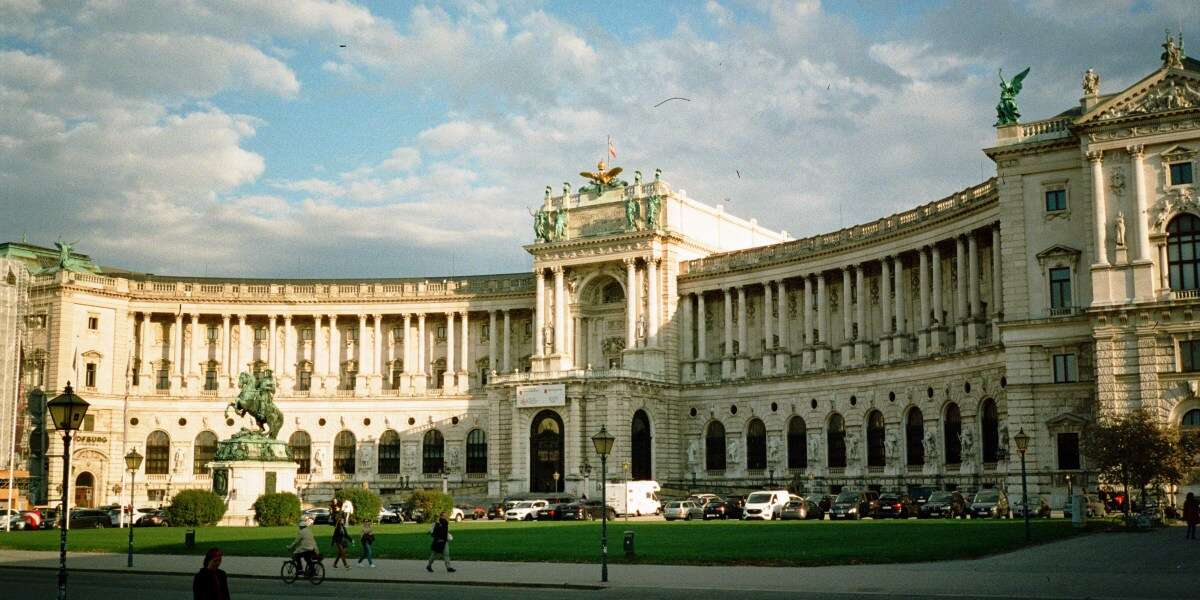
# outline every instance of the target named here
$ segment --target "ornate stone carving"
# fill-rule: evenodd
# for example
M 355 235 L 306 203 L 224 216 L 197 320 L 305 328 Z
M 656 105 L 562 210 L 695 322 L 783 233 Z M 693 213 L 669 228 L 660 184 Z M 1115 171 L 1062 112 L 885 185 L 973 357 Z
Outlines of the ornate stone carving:
M 1099 117 L 1100 120 L 1110 120 L 1120 118 L 1195 107 L 1200 105 L 1200 85 L 1187 78 L 1173 76 L 1166 78 L 1152 86 L 1142 95 L 1125 101 L 1104 111 Z
M 1100 80 L 1099 76 L 1091 67 L 1083 74 L 1082 87 L 1085 97 L 1094 97 L 1098 96 Z

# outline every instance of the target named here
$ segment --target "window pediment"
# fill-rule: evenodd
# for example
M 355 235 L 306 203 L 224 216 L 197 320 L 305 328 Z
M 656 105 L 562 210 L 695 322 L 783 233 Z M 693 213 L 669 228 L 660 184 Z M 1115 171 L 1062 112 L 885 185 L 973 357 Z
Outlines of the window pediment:
M 1198 150 L 1181 145 L 1177 145 L 1163 152 L 1160 155 L 1164 162 L 1175 162 L 1189 160 L 1194 158 Z
M 1078 431 L 1087 425 L 1090 421 L 1087 417 L 1073 412 L 1064 412 L 1050 419 L 1046 422 L 1048 430 L 1056 432 L 1061 431 Z
M 1077 264 L 1082 251 L 1066 246 L 1056 244 L 1040 252 L 1036 256 L 1040 264 L 1044 267 L 1050 264 L 1068 262 L 1072 265 Z

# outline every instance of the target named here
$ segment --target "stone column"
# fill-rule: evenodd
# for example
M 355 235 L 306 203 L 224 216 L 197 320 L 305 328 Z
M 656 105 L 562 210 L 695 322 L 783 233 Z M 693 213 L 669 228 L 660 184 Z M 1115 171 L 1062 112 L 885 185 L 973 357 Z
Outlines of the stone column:
M 231 346 L 231 315 L 227 313 L 222 313 L 222 320 L 221 349 L 219 360 L 225 375 L 226 387 L 233 387 L 236 375 L 234 367 L 233 354 Z
M 511 322 L 509 309 L 503 309 L 503 349 L 502 353 L 503 361 L 503 368 L 506 373 L 511 372 L 512 368 L 510 356 L 510 340 Z
M 636 347 L 637 340 L 636 336 L 637 320 L 638 294 L 636 275 L 636 264 L 635 259 L 629 258 L 623 259 L 626 269 L 626 349 L 632 349 Z
M 750 349 L 749 348 L 747 331 L 748 313 L 746 299 L 745 286 L 737 286 L 737 307 L 738 313 L 737 342 L 738 350 L 736 358 L 736 373 L 738 377 L 746 377 L 748 374 Z
M 454 368 L 455 360 L 454 335 L 454 328 L 455 314 L 452 312 L 445 313 L 446 321 L 446 369 L 442 383 L 443 389 L 447 391 L 455 387 L 455 372 Z
M 426 320 L 426 313 L 418 313 L 417 336 L 415 347 L 417 363 L 419 370 L 416 372 L 423 388 L 427 386 L 427 378 L 430 372 L 429 363 L 430 358 L 427 353 Z
M 296 342 L 295 329 L 293 323 L 293 316 L 290 314 L 284 314 L 284 347 L 281 354 L 282 369 L 288 378 L 287 384 L 288 388 L 287 391 L 291 391 L 295 389 L 296 370 L 296 362 L 295 352 Z
M 822 369 L 827 366 L 830 349 L 829 338 L 829 304 L 825 274 L 818 272 L 817 277 L 818 311 L 817 321 L 818 327 L 818 347 L 816 351 L 816 367 Z
M 725 351 L 722 358 L 722 377 L 726 379 L 732 377 L 733 373 L 734 358 L 733 347 L 733 335 L 732 296 L 730 292 L 730 288 L 724 288 L 724 337 Z
M 1096 263 L 1094 264 L 1105 266 L 1109 265 L 1107 250 L 1107 241 L 1106 190 L 1103 171 L 1103 153 L 1099 151 L 1091 151 L 1086 154 L 1091 167 L 1094 225 L 1093 223 Z M 1135 174 L 1135 187 L 1139 180 Z M 1134 231 L 1135 236 L 1137 230 L 1135 224 Z
M 866 342 L 867 330 L 866 314 L 867 296 L 865 278 L 865 263 L 859 263 L 856 267 L 856 318 L 858 326 L 858 331 L 855 340 L 855 346 L 856 362 L 861 365 L 867 363 L 867 346 Z
M 697 381 L 707 381 L 706 327 L 707 311 L 705 303 L 704 291 L 697 292 L 696 333 L 697 361 L 695 365 L 695 377 Z
M 153 325 L 151 312 L 143 312 L 141 335 L 141 359 L 139 373 L 139 385 L 144 391 L 154 388 L 154 383 L 147 383 L 156 381 L 157 375 L 152 362 L 160 359 L 161 349 L 154 354 L 151 349 L 152 338 L 151 333 Z
M 788 293 L 786 282 L 783 278 L 777 281 L 778 292 L 777 296 L 778 316 L 778 329 L 779 343 L 777 344 L 775 361 L 776 373 L 782 375 L 788 373 L 791 359 L 790 344 Z
M 415 361 L 413 350 L 412 340 L 414 337 L 411 327 L 412 314 L 408 313 L 403 313 L 403 371 L 405 376 L 414 373 L 412 366 Z
M 489 378 L 492 373 L 497 371 L 498 360 L 497 359 L 497 337 L 500 333 L 497 327 L 497 310 L 489 310 L 489 332 L 488 341 L 489 363 Z
M 1146 186 L 1144 166 L 1144 146 L 1140 144 L 1127 146 L 1127 150 L 1130 154 L 1132 165 L 1136 212 L 1132 221 L 1134 225 L 1135 245 L 1137 252 L 1136 259 L 1140 261 L 1148 261 L 1152 259 L 1148 227 L 1149 201 Z
M 372 314 L 374 340 L 371 347 L 371 362 L 369 388 L 373 393 L 379 393 L 383 387 L 383 382 L 389 374 L 384 360 L 383 343 L 384 330 L 382 326 L 383 314 Z
M 979 285 L 979 260 L 977 236 L 971 231 L 968 235 L 968 265 L 969 315 L 967 341 L 969 347 L 977 346 L 980 337 L 978 328 L 981 318 L 980 292 Z
M 762 282 L 764 292 L 763 301 L 763 337 L 762 370 L 762 375 L 771 375 L 774 370 L 774 346 L 772 326 L 772 314 L 773 310 L 772 291 L 772 286 L 773 282 L 769 281 Z
M 337 389 L 340 382 L 341 366 L 341 348 L 340 331 L 337 325 L 337 314 L 330 314 L 329 321 L 330 337 L 328 367 L 328 377 L 334 382 L 332 386 L 326 386 Z
M 921 356 L 927 355 L 929 351 L 929 341 L 930 335 L 929 330 L 931 325 L 930 318 L 929 262 L 929 258 L 925 247 L 918 250 L 919 260 L 918 266 L 919 272 L 919 298 L 920 316 L 918 321 L 920 329 L 919 336 L 919 346 L 918 351 Z
M 930 248 L 932 273 L 932 306 L 934 326 L 931 338 L 931 352 L 941 352 L 943 342 L 944 321 L 942 275 L 942 266 L 940 250 L 936 243 Z
M 814 299 L 814 285 L 810 276 L 806 276 L 802 278 L 803 322 L 803 349 L 802 368 L 806 370 L 813 368 L 815 361 L 814 347 L 815 343 L 814 334 L 814 319 L 813 315 Z
M 324 335 L 322 331 L 322 322 L 323 316 L 319 314 L 312 315 L 313 321 L 313 337 L 311 355 L 311 359 L 313 363 L 313 375 L 310 384 L 310 393 L 314 390 L 322 389 L 324 382 L 322 378 L 327 370 L 327 353 L 322 353 L 322 347 L 324 339 Z
M 692 293 L 681 294 L 680 329 L 682 333 L 680 359 L 682 364 L 681 373 L 681 379 L 685 382 L 691 381 L 694 377 L 693 362 L 694 361 L 692 336 L 694 329 L 692 314 Z
M 956 343 L 956 349 L 961 350 L 966 347 L 966 332 L 965 325 L 967 317 L 967 281 L 968 275 L 967 271 L 965 242 L 961 236 L 956 236 L 955 240 L 956 246 L 956 268 L 957 274 L 956 297 L 956 317 L 955 321 Z
M 170 341 L 170 356 L 172 376 L 176 381 L 183 372 L 181 369 L 182 353 L 182 313 L 175 314 L 175 321 L 169 335 Z
M 535 268 L 535 309 L 534 320 L 532 326 L 534 337 L 534 342 L 533 357 L 543 357 L 543 328 L 545 321 L 545 290 L 544 273 L 541 268 Z
M 898 359 L 903 357 L 905 353 L 905 344 L 907 340 L 905 293 L 907 287 L 904 280 L 904 268 L 901 254 L 896 254 L 893 259 L 893 269 L 895 277 L 895 317 L 896 321 L 895 334 L 893 341 L 893 359 Z
M 891 360 L 891 340 L 894 329 L 892 315 L 892 303 L 891 288 L 892 280 L 889 257 L 880 258 L 881 267 L 879 304 L 881 308 L 881 329 L 879 337 L 880 361 L 885 362 Z
M 851 302 L 853 294 L 850 267 L 842 267 L 842 296 L 840 310 L 842 314 L 843 336 L 841 348 L 841 366 L 849 365 L 852 359 L 853 343 L 853 315 L 851 309 Z
M 197 375 L 203 376 L 203 372 L 201 372 L 201 364 L 204 360 L 207 354 L 203 350 L 206 339 L 206 332 L 202 334 L 199 321 L 200 313 L 191 313 L 191 347 L 188 351 L 188 373 L 192 380 L 199 383 L 200 379 Z M 198 385 L 193 387 L 198 388 Z
M 461 353 L 460 364 L 460 371 L 467 380 L 463 382 L 461 387 L 467 388 L 471 371 L 470 360 L 470 338 L 469 311 L 464 310 L 460 313 L 461 323 L 461 328 L 460 349 Z
M 274 372 L 279 371 L 276 364 L 278 348 L 277 335 L 277 315 L 268 315 L 269 322 L 266 349 L 267 354 L 266 359 L 267 366 Z
M 660 297 L 660 281 L 658 269 L 659 259 L 651 256 L 647 261 L 648 294 L 647 305 L 648 316 L 647 321 L 647 341 L 649 347 L 658 347 L 659 333 Z
M 567 355 L 567 349 L 565 344 L 566 336 L 566 309 L 565 278 L 564 267 L 557 266 L 552 269 L 554 276 L 554 355 L 562 357 Z M 561 369 L 561 362 L 556 362 L 555 370 Z
M 994 224 L 991 229 L 992 235 L 992 248 L 991 252 L 992 264 L 991 300 L 992 304 L 992 330 L 991 343 L 1000 343 L 1000 323 L 1002 316 L 1003 308 L 1001 240 L 999 224 Z
M 239 340 L 236 350 L 237 358 L 234 362 L 236 374 L 232 376 L 237 377 L 244 370 L 249 370 L 248 366 L 252 359 L 252 349 L 253 335 L 249 330 L 247 319 L 247 315 L 243 314 L 237 315 Z

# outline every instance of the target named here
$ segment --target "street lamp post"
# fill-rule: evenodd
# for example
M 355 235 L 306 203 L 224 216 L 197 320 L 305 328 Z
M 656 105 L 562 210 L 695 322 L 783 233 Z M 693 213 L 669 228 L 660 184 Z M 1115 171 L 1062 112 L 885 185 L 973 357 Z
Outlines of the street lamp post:
M 442 492 L 444 495 L 448 493 L 448 474 L 444 466 L 441 471 L 442 487 Z
M 66 562 L 67 527 L 69 519 L 67 499 L 70 487 L 68 483 L 69 473 L 71 432 L 78 430 L 81 426 L 89 404 L 74 393 L 71 385 L 68 381 L 62 394 L 50 401 L 47 406 L 55 426 L 62 434 L 64 446 L 63 451 L 63 476 L 60 515 L 60 564 L 58 576 L 58 600 L 65 600 L 67 575 Z
M 615 441 L 614 437 L 607 432 L 603 424 L 601 430 L 591 438 L 595 449 L 601 459 L 602 521 L 602 537 L 601 541 L 602 561 L 601 582 L 608 583 L 608 571 L 607 522 L 606 477 L 606 462 Z
M 1027 491 L 1026 466 L 1026 453 L 1030 438 L 1024 433 L 1022 428 L 1014 438 L 1018 450 L 1020 454 L 1021 464 L 1022 501 L 1023 505 L 1025 537 L 1027 543 L 1031 541 L 1030 526 L 1030 509 Z
M 559 486 L 559 481 L 562 475 L 557 471 L 555 471 L 552 476 L 554 483 L 554 492 L 557 493 L 560 491 Z
M 133 568 L 133 556 L 134 524 L 133 519 L 135 514 L 134 510 L 135 482 L 136 473 L 143 461 L 143 456 L 134 448 L 125 457 L 127 468 L 130 472 L 130 514 L 128 526 L 129 530 L 128 537 L 128 549 L 127 568 Z

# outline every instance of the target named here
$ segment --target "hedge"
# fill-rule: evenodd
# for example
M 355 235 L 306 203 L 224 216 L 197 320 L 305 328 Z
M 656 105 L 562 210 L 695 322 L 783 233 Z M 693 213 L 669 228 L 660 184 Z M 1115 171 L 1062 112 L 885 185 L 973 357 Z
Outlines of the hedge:
M 361 488 L 344 488 L 335 491 L 335 498 L 339 506 L 345 499 L 349 498 L 354 508 L 350 521 L 351 524 L 360 524 L 364 522 L 376 522 L 382 505 L 380 496 L 369 490 Z
M 298 523 L 301 513 L 301 502 L 297 495 L 286 492 L 280 493 L 264 494 L 258 497 L 253 506 L 256 522 L 261 526 L 271 526 L 294 525 Z
M 453 497 L 435 490 L 428 490 L 418 489 L 411 494 L 405 503 L 406 512 L 410 515 L 420 515 L 421 522 L 431 522 L 442 512 L 450 513 L 453 508 Z
M 172 503 L 166 510 L 168 520 L 172 525 L 192 527 L 213 525 L 220 521 L 227 509 L 225 502 L 221 497 L 211 491 L 203 490 L 184 490 L 174 496 Z

